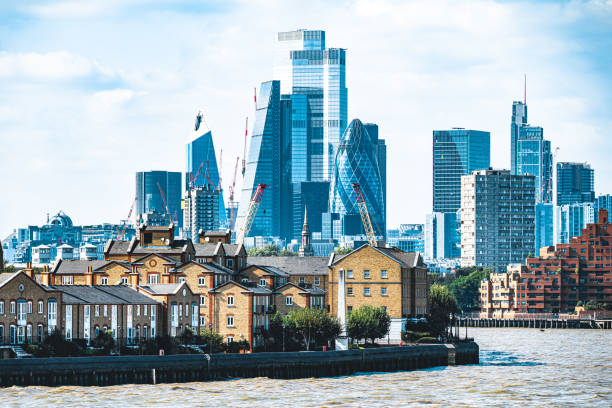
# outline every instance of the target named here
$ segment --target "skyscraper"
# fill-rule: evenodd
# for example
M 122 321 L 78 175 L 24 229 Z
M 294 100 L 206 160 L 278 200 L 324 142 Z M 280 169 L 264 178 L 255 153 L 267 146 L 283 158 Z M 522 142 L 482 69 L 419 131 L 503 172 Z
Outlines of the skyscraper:
M 543 128 L 524 125 L 519 128 L 519 135 L 516 144 L 516 170 L 514 174 L 519 175 L 525 175 L 529 174 L 536 176 L 536 203 L 548 203 L 552 202 L 552 161 L 551 142 L 543 138 Z
M 336 157 L 333 176 L 330 187 L 330 213 L 338 213 L 343 220 L 343 235 L 365 235 L 362 224 L 353 187 L 354 183 L 359 182 L 376 236 L 384 237 L 386 233 L 382 184 L 376 152 L 376 148 L 365 127 L 359 119 L 354 119 L 347 128 L 342 138 Z
M 165 217 L 166 223 L 174 222 L 178 227 L 183 226 L 183 213 L 181 207 L 181 180 L 182 176 L 180 172 L 156 171 L 144 171 L 136 173 L 135 181 L 136 195 L 136 219 L 140 219 L 142 215 L 148 212 L 154 212 Z M 178 234 L 179 228 L 174 229 Z M 164 205 L 164 198 L 166 202 Z
M 460 224 L 459 210 L 457 213 L 435 213 L 427 214 L 425 226 L 425 257 L 431 259 L 458 258 L 461 256 L 460 245 L 460 232 L 459 228 Z
M 559 162 L 557 165 L 557 201 L 556 205 L 560 206 L 568 204 L 588 202 L 592 202 L 595 200 L 594 183 L 594 171 L 588 163 Z
M 184 198 L 184 221 L 183 236 L 197 242 L 198 238 L 198 233 L 200 230 L 207 231 L 217 231 L 221 229 L 219 218 L 219 197 L 220 191 L 212 186 L 208 185 L 203 187 L 198 187 L 186 190 Z
M 595 223 L 595 209 L 593 203 L 574 203 L 555 207 L 554 233 L 555 245 L 561 243 L 570 243 L 572 237 L 576 237 L 582 235 L 582 229 L 586 227 L 588 223 Z
M 461 208 L 461 176 L 471 174 L 474 170 L 487 169 L 490 165 L 490 133 L 481 131 L 457 128 L 450 130 L 433 130 L 433 212 L 447 212 L 454 213 Z
M 517 148 L 520 129 L 523 126 L 527 125 L 527 112 L 526 97 L 524 101 L 514 101 L 512 108 L 511 133 L 511 174 L 515 175 L 519 173 L 517 173 Z
M 387 147 L 384 139 L 379 139 L 379 128 L 377 124 L 371 123 L 365 123 L 363 125 L 369 134 L 376 153 L 381 180 L 381 184 L 383 197 L 383 208 L 384 220 L 383 222 L 386 226 L 387 206 L 387 180 L 386 176 L 387 172 Z
M 497 271 L 504 271 L 507 265 L 514 263 L 523 263 L 529 254 L 534 254 L 535 244 L 535 177 L 531 175 L 511 175 L 509 170 L 480 170 L 462 177 L 461 202 L 461 266 L 494 266 Z
M 255 217 L 248 236 L 256 236 L 279 237 L 280 233 L 281 207 L 281 147 L 284 143 L 281 139 L 281 123 L 280 82 L 275 80 L 262 83 L 257 101 L 254 127 L 252 132 L 246 165 L 246 169 L 236 222 L 236 229 L 239 230 L 243 225 L 250 201 L 259 184 L 265 184 L 269 187 L 264 191 L 260 205 Z
M 612 215 L 612 195 L 608 194 L 604 194 L 606 195 L 598 195 L 595 201 L 595 216 L 597 219 L 599 214 L 599 210 L 604 209 L 608 211 L 608 214 Z M 599 222 L 598 218 L 597 220 L 595 221 Z
M 220 190 L 218 198 L 219 202 L 218 210 L 220 214 L 218 218 L 221 226 L 225 227 L 227 223 L 223 194 L 219 181 L 219 174 L 213 141 L 212 137 L 212 133 L 206 122 L 202 111 L 199 111 L 195 120 L 195 124 L 190 133 L 186 146 L 186 163 L 185 186 L 185 190 L 198 187 L 203 187 L 207 185 L 213 185 Z

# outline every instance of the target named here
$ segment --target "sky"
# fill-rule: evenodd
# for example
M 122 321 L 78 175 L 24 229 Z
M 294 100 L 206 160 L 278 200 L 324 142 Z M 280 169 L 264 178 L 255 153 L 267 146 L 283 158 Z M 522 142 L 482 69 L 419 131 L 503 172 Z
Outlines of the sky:
M 596 194 L 612 193 L 612 0 L 515 2 L 511 1 L 402 1 L 386 0 L 322 1 L 238 1 L 152 0 L 0 1 L 0 239 L 18 227 L 44 224 L 47 213 L 66 212 L 76 225 L 118 221 L 126 217 L 135 194 L 135 172 L 149 169 L 185 171 L 185 143 L 198 110 L 202 109 L 213 134 L 217 155 L 223 150 L 222 174 L 225 191 L 232 180 L 236 158 L 242 155 L 245 115 L 254 123 L 253 88 L 272 78 L 274 33 L 302 28 L 326 30 L 327 46 L 347 48 L 348 117 L 376 123 L 388 147 L 388 228 L 404 223 L 423 223 L 432 206 L 432 130 L 459 127 L 490 131 L 492 167 L 509 168 L 511 101 L 523 99 L 523 76 L 527 74 L 527 98 L 530 124 L 544 127 L 544 135 L 559 150 L 556 161 L 588 161 L 594 167 Z M 236 185 L 239 192 L 242 180 L 239 172 Z

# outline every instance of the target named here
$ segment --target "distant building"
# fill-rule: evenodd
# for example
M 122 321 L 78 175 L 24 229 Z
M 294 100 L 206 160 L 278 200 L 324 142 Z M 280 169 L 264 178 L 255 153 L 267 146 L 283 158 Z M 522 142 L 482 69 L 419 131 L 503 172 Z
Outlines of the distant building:
M 510 148 L 511 154 L 511 174 L 516 175 L 518 167 L 517 163 L 518 157 L 517 153 L 518 145 L 518 140 L 521 127 L 527 125 L 528 119 L 526 100 L 524 101 L 514 101 L 512 108 L 511 131 L 511 144 Z
M 197 240 L 199 230 L 208 231 L 216 231 L 222 228 L 219 218 L 219 197 L 220 191 L 212 186 L 206 186 L 204 187 L 198 187 L 185 191 L 184 202 L 184 222 L 183 233 L 184 237 L 188 239 Z
M 391 247 L 396 247 L 405 252 L 418 252 L 422 254 L 425 250 L 423 224 L 401 224 L 398 229 L 390 230 L 387 231 L 387 245 Z
M 140 219 L 142 215 L 148 212 L 155 212 L 158 214 L 164 214 L 168 216 L 168 221 L 165 225 L 173 223 L 181 228 L 183 224 L 183 213 L 181 207 L 181 182 L 182 176 L 180 172 L 157 171 L 143 171 L 136 173 L 136 219 Z M 178 236 L 179 231 L 178 227 L 176 231 Z
M 588 223 L 595 223 L 595 209 L 593 203 L 575 203 L 555 207 L 554 228 L 554 244 L 566 243 L 570 243 L 572 237 L 579 236 Z
M 595 203 L 595 213 L 596 217 L 597 217 L 600 209 L 604 209 L 608 211 L 608 214 L 612 214 L 612 195 L 608 194 L 604 195 L 600 195 L 596 198 Z M 597 219 L 595 220 L 598 221 Z
M 550 141 L 544 139 L 543 134 L 543 128 L 534 126 L 524 125 L 519 128 L 519 134 L 516 147 L 516 175 L 532 175 L 536 177 L 536 203 L 548 203 L 552 202 L 552 162 L 553 160 Z
M 506 265 L 523 262 L 526 257 L 535 252 L 535 175 L 511 175 L 509 170 L 479 170 L 470 175 L 462 177 L 461 202 L 461 266 L 493 266 L 498 271 L 506 270 Z
M 536 212 L 535 221 L 536 225 L 535 230 L 536 240 L 536 244 L 535 248 L 537 252 L 540 248 L 550 246 L 554 244 L 554 214 L 555 206 L 551 203 L 537 203 L 535 208 Z
M 588 163 L 559 162 L 557 165 L 557 188 L 556 205 L 559 206 L 569 204 L 591 202 L 595 201 L 594 182 L 594 171 Z
M 299 248 L 299 256 L 314 256 L 313 248 L 311 242 L 311 235 L 308 223 L 307 208 L 305 208 L 304 221 L 302 232 L 302 237 L 301 244 Z
M 425 240 L 424 257 L 427 259 L 438 259 L 459 258 L 461 255 L 460 242 L 461 244 L 460 227 L 460 211 L 453 213 L 443 213 L 439 212 L 427 214 L 425 226 Z

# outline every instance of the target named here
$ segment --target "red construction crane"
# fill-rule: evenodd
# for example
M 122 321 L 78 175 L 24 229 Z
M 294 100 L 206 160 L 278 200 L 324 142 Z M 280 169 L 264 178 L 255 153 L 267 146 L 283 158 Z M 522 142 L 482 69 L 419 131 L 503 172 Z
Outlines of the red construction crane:
M 191 188 L 194 188 L 195 184 L 200 173 L 203 167 L 204 163 L 204 161 L 202 161 L 200 165 L 195 174 L 195 175 L 192 174 L 190 185 Z
M 243 178 L 245 176 L 246 166 L 246 152 L 247 146 L 248 126 L 248 117 L 246 117 L 245 134 L 244 141 L 242 165 L 242 174 Z
M 223 151 L 221 148 L 219 156 L 218 171 L 218 183 L 217 190 L 220 191 L 222 190 L 222 155 Z
M 229 195 L 230 217 L 230 226 L 233 230 L 235 224 L 234 223 L 235 219 L 234 202 L 234 195 L 236 179 L 238 166 L 240 158 L 238 157 L 237 156 L 233 177 L 232 184 L 228 187 L 229 191 Z
M 269 186 L 265 184 L 259 184 L 250 201 L 245 219 L 238 236 L 237 243 L 240 244 L 243 242 L 245 236 L 247 236 L 250 230 L 259 206 L 261 202 L 262 197 L 264 190 Z
M 213 188 L 217 188 L 217 187 L 213 182 L 210 177 L 209 166 L 209 161 L 207 161 L 206 164 L 206 170 L 204 174 L 207 180 L 208 184 L 209 185 Z
M 370 217 L 361 188 L 359 183 L 352 183 L 355 194 L 362 221 L 367 239 L 370 245 L 377 246 L 377 242 L 372 225 Z
M 117 235 L 117 240 L 121 239 L 124 235 L 132 213 L 136 203 L 137 199 L 137 197 L 136 196 L 132 202 L 129 212 L 125 220 L 122 228 L 120 232 L 118 228 L 116 229 Z

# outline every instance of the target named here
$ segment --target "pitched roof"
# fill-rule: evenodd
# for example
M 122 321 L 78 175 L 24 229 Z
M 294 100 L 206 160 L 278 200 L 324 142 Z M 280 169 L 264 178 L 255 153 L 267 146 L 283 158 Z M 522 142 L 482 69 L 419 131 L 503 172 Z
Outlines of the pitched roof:
M 307 293 L 313 295 L 325 295 L 325 291 L 319 288 L 314 286 L 310 287 L 305 287 L 298 285 L 295 284 L 291 282 L 289 282 L 285 284 L 276 289 L 276 291 L 279 291 L 288 286 L 293 286 L 301 290 L 302 292 Z
M 250 265 L 275 267 L 285 272 L 290 275 L 328 275 L 328 257 L 312 256 L 298 257 L 300 256 L 249 256 L 246 263 Z
M 99 269 L 112 261 L 96 260 L 59 260 L 51 270 L 51 273 L 56 274 L 84 274 L 87 272 L 87 268 L 91 266 L 93 270 Z
M 330 266 L 336 264 L 341 260 L 365 247 L 369 247 L 385 255 L 399 263 L 403 268 L 411 268 L 419 265 L 420 257 L 419 252 L 405 252 L 396 247 L 375 247 L 368 244 L 365 244 L 355 249 L 349 253 L 344 255 L 337 255 L 333 254 L 331 255 L 329 264 Z
M 238 256 L 240 253 L 243 246 L 242 244 L 231 244 L 223 243 L 223 248 L 226 254 L 230 256 Z
M 132 264 L 143 264 L 143 262 L 140 262 L 147 258 L 153 256 L 157 256 L 163 259 L 169 263 L 175 265 L 179 262 L 172 258 L 170 258 L 159 253 L 150 253 L 135 260 Z
M 111 255 L 124 255 L 128 253 L 130 248 L 132 241 L 128 241 L 109 239 L 104 249 L 104 253 L 107 253 Z
M 252 286 L 248 286 L 243 283 L 238 282 L 230 280 L 208 291 L 211 292 L 216 292 L 220 288 L 232 284 L 237 286 L 241 288 L 246 291 L 252 292 L 258 294 L 262 294 L 269 295 L 273 293 L 272 291 L 266 288 L 255 285 Z
M 233 270 L 213 262 L 207 262 L 202 264 L 203 265 L 208 269 L 214 273 L 227 274 L 234 275 L 238 273 Z
M 7 283 L 15 277 L 20 272 L 15 272 L 13 273 L 0 273 L 0 287 L 4 286 Z
M 178 292 L 182 286 L 187 284 L 184 282 L 180 283 L 164 284 L 149 284 L 139 285 L 139 288 L 153 295 L 170 295 L 178 293 Z
M 289 274 L 281 269 L 278 268 L 273 266 L 257 265 L 249 265 L 255 267 L 256 267 L 274 276 L 287 277 L 289 276 Z
M 222 243 L 194 243 L 195 255 L 197 257 L 207 257 L 216 256 L 220 254 L 220 249 L 224 247 Z
M 170 246 L 158 246 L 142 247 L 139 240 L 135 238 L 130 241 L 126 241 L 110 239 L 105 246 L 104 251 L 105 254 L 114 255 L 122 255 L 133 254 L 142 255 L 151 253 L 166 254 L 181 254 L 186 251 L 191 241 L 184 239 L 174 239 Z
M 54 285 L 48 287 L 54 290 L 62 292 L 62 302 L 69 304 L 158 304 L 159 302 L 125 285 L 107 286 L 64 285 Z

